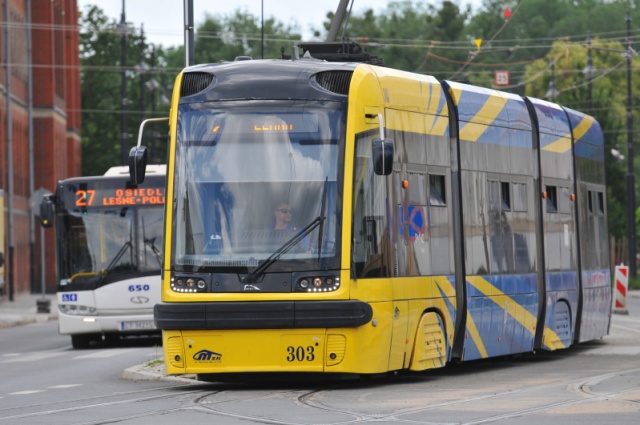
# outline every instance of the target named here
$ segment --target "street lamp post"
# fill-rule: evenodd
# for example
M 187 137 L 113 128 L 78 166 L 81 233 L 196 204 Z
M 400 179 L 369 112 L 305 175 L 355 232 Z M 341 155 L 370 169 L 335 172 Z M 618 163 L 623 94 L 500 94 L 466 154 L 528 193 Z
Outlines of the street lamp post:
M 593 65 L 592 56 L 591 41 L 591 37 L 590 32 L 587 38 L 588 53 L 587 54 L 587 65 L 584 71 L 586 75 L 588 84 L 587 89 L 588 109 L 590 114 L 592 114 L 592 80 L 594 68 Z
M 555 87 L 555 59 L 552 59 L 550 64 L 551 74 L 549 84 L 549 89 L 546 93 L 545 96 L 552 101 L 554 100 L 556 96 L 558 96 L 559 92 L 558 91 Z
M 120 23 L 119 27 L 121 39 L 121 108 L 121 157 L 122 165 L 127 165 L 128 161 L 127 142 L 128 135 L 127 130 L 127 105 L 128 101 L 127 96 L 127 78 L 126 74 L 127 58 L 126 46 L 127 44 L 127 30 L 125 12 L 125 0 L 122 0 L 122 10 Z
M 636 226 L 635 215 L 636 211 L 635 188 L 634 163 L 633 140 L 633 117 L 632 112 L 633 108 L 632 87 L 632 61 L 636 53 L 633 49 L 631 43 L 631 13 L 628 9 L 626 15 L 627 32 L 626 43 L 627 45 L 625 50 L 602 48 L 594 48 L 589 37 L 588 42 L 588 48 L 600 51 L 605 51 L 621 53 L 626 60 L 627 66 L 627 153 L 628 169 L 626 178 L 627 182 L 627 229 L 629 240 L 628 247 L 629 277 L 636 279 L 637 275 L 636 240 Z M 612 154 L 620 161 L 625 157 L 616 155 L 612 149 Z M 591 64 L 589 54 L 588 61 L 588 69 Z M 589 100 L 591 103 L 591 96 L 589 92 Z
M 626 16 L 627 28 L 627 50 L 626 54 L 627 68 L 627 142 L 628 148 L 627 155 L 628 163 L 627 186 L 627 200 L 628 204 L 627 213 L 627 219 L 629 238 L 629 276 L 635 279 L 637 277 L 636 258 L 636 236 L 635 213 L 636 206 L 635 197 L 634 157 L 633 148 L 633 121 L 632 108 L 633 104 L 632 97 L 632 81 L 631 77 L 632 69 L 632 60 L 634 53 L 631 44 L 631 17 L 629 9 Z

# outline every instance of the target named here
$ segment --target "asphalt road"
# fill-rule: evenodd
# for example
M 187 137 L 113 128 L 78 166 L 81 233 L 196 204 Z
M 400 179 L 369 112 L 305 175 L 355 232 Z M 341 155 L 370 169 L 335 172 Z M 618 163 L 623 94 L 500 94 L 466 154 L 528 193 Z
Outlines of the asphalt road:
M 289 377 L 271 376 L 267 380 L 244 383 L 201 383 L 185 380 L 134 381 L 122 379 L 123 371 L 132 366 L 151 362 L 162 355 L 159 339 L 127 340 L 115 345 L 95 345 L 86 350 L 72 350 L 68 336 L 58 336 L 55 321 L 0 330 L 0 424 L 152 424 L 157 425 L 181 423 L 252 424 L 337 424 L 364 423 L 389 424 L 477 424 L 488 423 L 564 425 L 583 424 L 638 424 L 640 408 L 640 298 L 628 298 L 629 315 L 614 315 L 610 335 L 602 339 L 560 351 L 463 363 L 428 372 L 387 376 L 369 380 L 351 379 L 316 379 L 306 376 Z

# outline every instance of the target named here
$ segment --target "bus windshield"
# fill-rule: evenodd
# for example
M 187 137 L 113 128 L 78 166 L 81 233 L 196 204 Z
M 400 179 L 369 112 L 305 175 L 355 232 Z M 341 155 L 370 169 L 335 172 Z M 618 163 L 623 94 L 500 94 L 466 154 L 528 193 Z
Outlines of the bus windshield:
M 247 101 L 240 102 L 182 104 L 179 110 L 174 190 L 173 243 L 172 264 L 183 271 L 211 267 L 243 270 L 256 267 L 269 259 L 269 271 L 291 271 L 295 261 L 295 270 L 305 270 L 337 266 L 339 231 L 338 197 L 340 153 L 344 143 L 345 111 L 342 102 L 283 101 L 261 102 Z
M 84 183 L 69 183 L 62 186 L 62 199 L 57 211 L 57 238 L 59 257 L 59 290 L 89 290 L 116 281 L 147 275 L 159 275 L 161 270 L 164 222 L 164 187 L 125 189 L 122 181 L 118 187 L 110 182 L 94 182 Z M 158 183 L 164 185 L 164 178 Z

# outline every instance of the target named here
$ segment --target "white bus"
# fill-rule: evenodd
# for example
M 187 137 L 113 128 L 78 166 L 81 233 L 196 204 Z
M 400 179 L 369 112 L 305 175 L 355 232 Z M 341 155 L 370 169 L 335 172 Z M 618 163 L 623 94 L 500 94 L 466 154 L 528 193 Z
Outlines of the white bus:
M 41 223 L 45 228 L 55 224 L 56 246 L 58 321 L 60 334 L 70 335 L 73 348 L 87 348 L 92 341 L 106 340 L 112 342 L 125 335 L 160 333 L 154 326 L 153 308 L 160 300 L 161 272 L 163 241 L 166 165 L 154 165 L 147 168 L 145 183 L 135 186 L 129 180 L 129 167 L 111 167 L 104 176 L 78 177 L 59 181 L 54 194 L 44 198 L 41 207 Z

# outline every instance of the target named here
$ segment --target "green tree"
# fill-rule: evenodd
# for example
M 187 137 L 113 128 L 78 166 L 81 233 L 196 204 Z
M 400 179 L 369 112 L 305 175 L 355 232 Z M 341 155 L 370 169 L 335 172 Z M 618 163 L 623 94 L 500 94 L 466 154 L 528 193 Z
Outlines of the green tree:
M 184 67 L 184 48 L 180 46 L 175 47 L 150 46 L 141 32 L 130 24 L 126 25 L 126 42 L 127 64 L 121 65 L 121 30 L 117 21 L 108 18 L 98 6 L 88 6 L 80 15 L 81 80 L 83 113 L 82 147 L 83 151 L 83 175 L 103 174 L 111 166 L 122 165 L 122 136 L 121 125 L 122 111 L 121 76 L 124 69 L 126 77 L 126 126 L 125 152 L 137 143 L 137 134 L 141 121 L 146 118 L 168 115 L 169 106 L 165 100 L 170 98 L 175 78 Z M 294 31 L 295 27 L 283 24 L 272 17 L 264 21 L 264 40 L 259 18 L 247 12 L 238 11 L 226 17 L 207 16 L 204 22 L 198 26 L 195 35 L 195 63 L 212 63 L 226 60 L 230 61 L 239 56 L 262 57 L 269 58 L 278 58 L 282 47 L 289 48 L 300 40 L 300 35 Z M 145 131 L 143 142 L 150 150 L 150 163 L 159 163 L 165 161 L 168 138 L 161 124 L 152 124 Z M 148 84 L 152 78 L 158 84 L 151 92 Z M 147 68 L 140 68 L 140 63 L 145 63 Z
M 240 56 L 248 56 L 254 59 L 272 59 L 281 57 L 281 49 L 283 48 L 287 51 L 302 39 L 295 26 L 286 25 L 272 18 L 264 19 L 264 30 L 262 30 L 260 18 L 245 11 L 237 10 L 234 14 L 223 16 L 206 14 L 204 22 L 197 26 L 194 37 L 194 63 L 198 64 L 225 61 L 231 61 Z M 181 69 L 185 66 L 184 59 L 184 46 L 178 46 L 167 49 L 167 61 L 171 69 Z
M 457 46 L 467 41 L 463 40 L 465 23 L 470 16 L 471 10 L 468 6 L 465 10 L 461 10 L 458 5 L 450 1 L 442 1 L 440 8 L 420 2 L 405 1 L 393 1 L 377 16 L 370 8 L 361 14 L 349 17 L 347 29 L 342 28 L 338 36 L 360 42 L 367 52 L 383 59 L 385 66 L 406 71 L 424 73 L 442 78 L 453 73 L 457 66 L 456 61 L 463 61 L 467 56 L 467 49 L 457 49 L 452 53 L 451 46 Z M 334 13 L 328 13 L 324 25 L 326 32 L 330 28 Z M 449 53 L 446 61 L 435 59 L 438 54 L 445 54 Z M 318 38 L 322 34 L 317 30 L 315 34 Z
M 537 98 L 547 98 L 551 76 L 551 63 L 554 62 L 554 83 L 559 95 L 553 101 L 568 107 L 593 115 L 598 121 L 603 129 L 605 140 L 605 165 L 607 180 L 607 188 L 609 233 L 619 240 L 627 235 L 626 216 L 626 162 L 622 164 L 610 154 L 612 147 L 626 155 L 627 137 L 626 127 L 627 75 L 626 60 L 621 52 L 627 49 L 619 42 L 604 42 L 594 38 L 592 44 L 592 59 L 594 69 L 591 80 L 592 94 L 591 108 L 588 102 L 589 81 L 584 72 L 587 64 L 587 48 L 585 44 L 562 41 L 554 42 L 547 58 L 534 62 L 527 67 L 524 79 L 528 81 L 526 94 Z M 634 82 L 633 92 L 640 90 L 640 82 Z M 638 120 L 638 114 L 634 110 L 634 121 Z M 639 66 L 639 61 L 635 59 L 634 67 Z
M 150 64 L 149 51 L 141 35 L 136 33 L 131 25 L 126 25 L 127 57 L 126 67 L 121 65 L 121 29 L 117 22 L 108 18 L 101 9 L 95 6 L 89 6 L 80 14 L 80 24 L 81 100 L 83 108 L 82 117 L 82 141 L 83 175 L 101 175 L 111 166 L 122 165 L 121 153 L 122 141 L 121 121 L 122 113 L 121 76 L 124 69 L 126 77 L 127 127 L 124 131 L 127 135 L 125 148 L 127 152 L 136 143 L 137 131 L 144 112 L 140 108 L 142 91 L 139 83 L 140 75 L 134 66 L 142 60 Z M 151 106 L 148 102 L 144 113 L 149 113 Z M 163 115 L 167 113 L 169 107 L 164 107 L 164 111 L 157 111 Z M 158 56 L 163 53 L 160 49 Z

